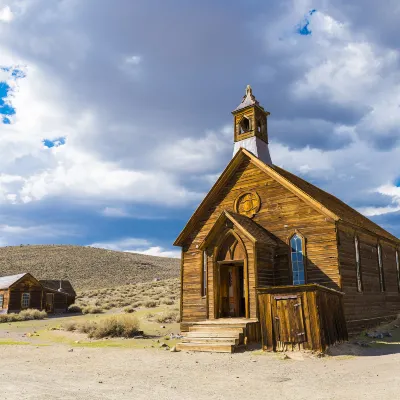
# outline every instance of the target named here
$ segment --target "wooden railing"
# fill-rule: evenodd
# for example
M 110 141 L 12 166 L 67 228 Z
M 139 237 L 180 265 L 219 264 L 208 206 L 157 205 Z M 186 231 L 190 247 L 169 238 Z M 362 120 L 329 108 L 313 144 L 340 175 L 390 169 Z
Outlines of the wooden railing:
M 282 351 L 298 349 L 305 349 L 323 351 L 330 345 L 348 340 L 347 328 L 343 310 L 342 293 L 317 284 L 308 284 L 295 286 L 281 286 L 262 288 L 257 288 L 259 307 L 263 349 L 269 351 Z

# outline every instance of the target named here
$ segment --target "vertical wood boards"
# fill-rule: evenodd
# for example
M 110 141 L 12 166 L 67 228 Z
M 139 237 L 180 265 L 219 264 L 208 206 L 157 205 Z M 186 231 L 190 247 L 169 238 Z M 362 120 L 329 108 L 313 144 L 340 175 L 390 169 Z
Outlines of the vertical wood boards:
M 260 304 L 260 313 L 261 335 L 264 350 L 273 351 L 280 351 L 298 349 L 306 349 L 324 351 L 328 346 L 348 339 L 347 331 L 341 299 L 343 294 L 341 293 L 315 284 L 305 285 L 280 287 L 262 288 L 258 289 L 258 300 Z
M 314 282 L 338 289 L 340 284 L 335 224 L 262 171 L 247 159 L 238 168 L 226 184 L 214 198 L 212 203 L 193 229 L 185 243 L 182 260 L 182 322 L 199 321 L 208 318 L 215 318 L 214 292 L 216 287 L 215 269 L 212 260 L 208 258 L 208 314 L 207 310 L 207 299 L 201 297 L 201 276 L 202 260 L 201 251 L 198 247 L 212 227 L 223 210 L 234 212 L 234 203 L 238 196 L 249 191 L 256 191 L 261 200 L 261 208 L 252 220 L 277 237 L 278 245 L 274 252 L 265 248 L 256 249 L 243 235 L 240 236 L 245 244 L 248 260 L 249 313 L 251 318 L 257 318 L 257 306 L 255 286 L 280 285 L 291 284 L 290 261 L 288 247 L 288 239 L 297 230 L 307 239 L 307 274 L 309 282 Z
M 384 320 L 393 318 L 400 310 L 400 297 L 398 284 L 396 260 L 396 248 L 390 243 L 380 240 L 382 250 L 383 270 L 386 286 L 385 291 L 381 292 L 379 280 L 379 272 L 377 248 L 378 239 L 375 235 L 343 226 L 339 226 L 339 242 L 338 249 L 342 279 L 342 290 L 345 294 L 343 301 L 347 323 L 350 331 L 355 332 L 374 325 Z M 357 292 L 356 259 L 356 254 L 354 240 L 356 234 L 358 238 L 360 251 L 360 265 L 363 288 L 362 292 Z

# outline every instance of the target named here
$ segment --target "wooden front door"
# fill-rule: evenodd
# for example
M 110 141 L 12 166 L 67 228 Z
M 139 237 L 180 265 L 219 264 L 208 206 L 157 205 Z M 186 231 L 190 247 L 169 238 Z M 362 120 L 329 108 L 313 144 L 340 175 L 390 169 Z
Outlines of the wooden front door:
M 46 301 L 45 308 L 46 312 L 53 312 L 54 308 L 54 294 L 52 293 L 46 293 Z
M 304 321 L 301 298 L 296 296 L 284 296 L 280 297 L 275 297 L 276 303 L 275 327 L 276 337 L 277 341 L 283 343 L 300 343 L 304 342 L 306 338 L 305 335 Z
M 244 287 L 243 264 L 230 264 L 224 265 L 223 263 L 220 267 L 219 303 L 219 317 L 223 318 L 232 317 L 245 317 L 245 308 Z

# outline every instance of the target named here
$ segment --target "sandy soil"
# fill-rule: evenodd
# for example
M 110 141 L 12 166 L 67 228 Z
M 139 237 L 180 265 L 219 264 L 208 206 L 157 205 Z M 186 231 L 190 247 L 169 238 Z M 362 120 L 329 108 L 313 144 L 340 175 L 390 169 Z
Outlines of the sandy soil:
M 265 398 L 296 399 L 397 399 L 400 391 L 400 353 L 377 356 L 373 355 L 353 357 L 344 356 L 317 358 L 306 358 L 302 360 L 282 359 L 282 356 L 249 352 L 239 354 L 177 353 L 155 349 L 75 348 L 71 353 L 66 345 L 42 346 L 29 346 L 8 345 L 0 347 L 1 370 L 0 389 L 2 399 L 85 399 L 225 399 L 261 399 Z
M 154 335 L 146 339 L 115 339 L 92 341 L 79 334 L 53 329 L 69 319 L 100 319 L 108 316 L 88 316 L 53 318 L 40 321 L 28 321 L 0 325 L 0 398 L 24 400 L 59 399 L 87 400 L 108 399 L 181 399 L 227 399 L 231 400 L 274 399 L 398 399 L 400 391 L 400 320 L 380 328 L 380 332 L 391 332 L 384 338 L 374 338 L 363 335 L 329 350 L 331 355 L 320 358 L 306 353 L 265 353 L 256 350 L 237 354 L 175 353 L 158 348 L 161 342 L 165 342 L 172 346 L 176 340 L 164 341 L 165 334 L 176 332 L 179 328 L 179 324 L 167 324 L 163 326 L 153 322 L 145 322 L 146 309 L 137 313 L 145 331 Z

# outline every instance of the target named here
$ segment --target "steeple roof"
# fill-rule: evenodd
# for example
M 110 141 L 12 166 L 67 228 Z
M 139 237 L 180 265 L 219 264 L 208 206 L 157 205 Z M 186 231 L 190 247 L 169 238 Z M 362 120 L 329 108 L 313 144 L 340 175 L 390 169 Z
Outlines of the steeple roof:
M 243 97 L 242 101 L 239 105 L 233 112 L 235 112 L 250 106 L 254 106 L 255 105 L 263 109 L 260 105 L 258 101 L 255 97 L 252 92 L 252 89 L 250 85 L 247 85 L 245 94 Z

